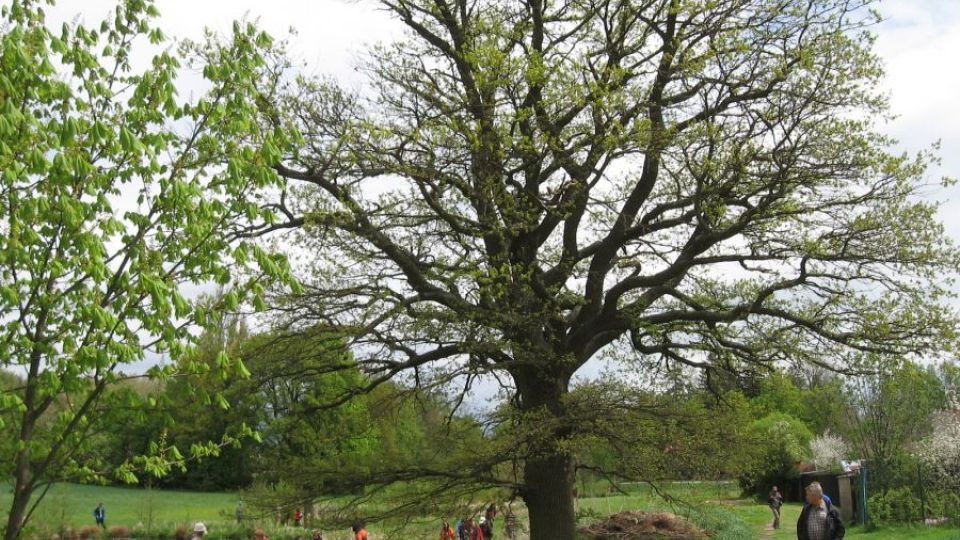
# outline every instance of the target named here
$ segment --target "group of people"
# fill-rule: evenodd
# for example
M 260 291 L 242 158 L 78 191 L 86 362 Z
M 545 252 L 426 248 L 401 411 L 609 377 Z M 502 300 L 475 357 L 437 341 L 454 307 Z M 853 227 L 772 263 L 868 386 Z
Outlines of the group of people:
M 805 503 L 797 523 L 797 540 L 839 540 L 844 538 L 845 532 L 843 521 L 837 508 L 823 491 L 821 484 L 817 482 L 813 482 L 805 488 Z M 774 515 L 773 528 L 779 530 L 781 523 L 781 508 L 783 504 L 783 496 L 777 486 L 773 486 L 768 498 L 768 503 Z
M 203 540 L 208 531 L 207 526 L 202 522 L 198 522 L 194 524 L 189 540 Z M 101 501 L 94 510 L 93 515 L 97 526 L 105 529 L 106 511 L 104 504 Z M 355 535 L 355 540 L 367 540 L 368 536 L 364 526 L 358 522 L 353 525 L 353 531 Z M 258 528 L 254 532 L 254 540 L 270 540 L 263 529 Z M 241 501 L 236 510 L 237 523 L 242 523 L 244 516 L 244 511 L 243 504 Z M 303 513 L 301 509 L 297 509 L 294 515 L 294 522 L 296 526 L 301 526 L 303 519 Z M 309 536 L 309 540 L 323 540 L 322 533 L 318 530 L 313 530 Z M 308 540 L 307 536 L 300 536 L 297 540 Z
M 455 526 L 451 526 L 449 521 L 442 521 L 440 540 L 492 540 L 494 536 L 494 528 L 498 513 L 497 504 L 491 503 L 485 510 L 483 515 L 477 521 L 472 517 L 468 517 L 457 520 Z M 513 540 L 517 537 L 518 529 L 518 520 L 510 505 L 508 505 L 504 518 L 505 531 L 507 540 Z

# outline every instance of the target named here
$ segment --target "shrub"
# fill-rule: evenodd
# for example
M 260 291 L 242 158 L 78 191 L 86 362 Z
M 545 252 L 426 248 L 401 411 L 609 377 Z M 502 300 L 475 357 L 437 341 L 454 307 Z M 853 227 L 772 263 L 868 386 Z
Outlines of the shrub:
M 578 524 L 586 523 L 590 523 L 601 520 L 607 517 L 604 513 L 596 509 L 588 507 L 581 507 L 577 509 L 575 519 Z
M 128 527 L 120 526 L 114 526 L 109 529 L 108 536 L 112 539 L 120 539 L 131 538 L 131 532 Z
M 868 504 L 868 509 L 871 520 L 881 524 L 890 523 L 905 523 L 922 519 L 923 515 L 921 500 L 909 488 L 901 487 L 877 493 L 869 497 Z
M 944 517 L 950 518 L 953 520 L 960 520 L 960 493 L 949 491 L 935 491 L 928 494 L 927 499 L 927 517 L 939 518 Z

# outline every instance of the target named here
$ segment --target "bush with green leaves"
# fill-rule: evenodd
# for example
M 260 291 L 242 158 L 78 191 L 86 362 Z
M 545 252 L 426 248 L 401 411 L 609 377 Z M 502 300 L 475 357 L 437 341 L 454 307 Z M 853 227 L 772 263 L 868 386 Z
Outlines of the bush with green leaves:
M 744 493 L 759 496 L 765 496 L 772 485 L 782 485 L 798 477 L 797 463 L 809 458 L 809 447 L 813 435 L 802 421 L 783 413 L 772 413 L 752 423 L 748 429 L 752 446 L 747 451 L 752 455 L 749 464 L 741 472 L 738 479 Z
M 871 520 L 878 524 L 917 522 L 927 518 L 949 518 L 953 520 L 960 519 L 960 494 L 950 491 L 938 490 L 914 485 L 895 488 L 871 495 L 868 500 L 868 510 Z
M 900 487 L 877 493 L 868 498 L 868 508 L 871 519 L 878 524 L 895 523 L 903 523 L 921 520 L 923 516 L 921 499 L 908 487 Z

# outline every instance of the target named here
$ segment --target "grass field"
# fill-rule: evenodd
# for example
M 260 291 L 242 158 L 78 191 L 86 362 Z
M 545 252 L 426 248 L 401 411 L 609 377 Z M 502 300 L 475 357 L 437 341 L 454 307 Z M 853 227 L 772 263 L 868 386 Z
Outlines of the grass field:
M 800 504 L 787 504 L 782 510 L 782 528 L 776 531 L 768 530 L 772 520 L 772 513 L 766 505 L 738 499 L 738 492 L 733 484 L 691 483 L 677 483 L 669 485 L 667 491 L 670 495 L 681 499 L 688 504 L 677 503 L 671 504 L 656 495 L 650 487 L 642 487 L 631 491 L 630 495 L 580 500 L 581 507 L 593 509 L 604 515 L 626 510 L 639 509 L 662 509 L 686 516 L 707 526 L 718 522 L 717 510 L 723 509 L 719 518 L 726 529 L 716 536 L 718 540 L 733 539 L 796 540 L 796 524 L 801 508 Z M 960 528 L 918 526 L 912 527 L 883 527 L 869 532 L 857 527 L 848 528 L 846 538 L 857 540 L 960 540 Z M 730 514 L 737 519 L 730 519 Z
M 203 521 L 210 527 L 212 540 L 222 537 L 219 531 L 237 531 L 234 514 L 240 496 L 235 493 L 203 493 L 62 484 L 54 487 L 40 506 L 32 523 L 34 532 L 51 531 L 93 524 L 92 511 L 98 502 L 103 502 L 107 510 L 107 524 L 154 531 L 172 531 L 176 525 Z M 627 495 L 579 499 L 577 511 L 586 516 L 603 516 L 626 510 L 666 510 L 688 517 L 702 526 L 717 531 L 714 540 L 782 540 L 795 538 L 795 524 L 800 511 L 800 505 L 786 505 L 783 509 L 783 529 L 776 531 L 767 530 L 772 517 L 766 505 L 736 499 L 735 485 L 720 483 L 674 483 L 666 486 L 664 491 L 679 501 L 666 501 L 647 485 L 633 486 Z M 868 532 L 855 528 L 849 529 L 847 538 L 858 540 L 960 540 L 960 528 L 890 527 Z M 410 526 L 404 538 L 433 538 L 438 524 L 431 520 Z M 250 521 L 245 528 L 262 525 L 272 532 L 274 540 L 294 537 L 300 531 L 289 529 L 275 529 L 272 524 Z M 325 533 L 325 538 L 336 540 L 349 538 L 346 530 Z M 0 509 L 9 507 L 9 488 L 0 490 Z M 386 533 L 374 525 L 370 532 Z
M 149 490 L 141 488 L 106 487 L 71 484 L 58 484 L 53 487 L 38 508 L 31 522 L 52 530 L 94 524 L 92 513 L 99 501 L 103 503 L 107 512 L 107 526 L 120 525 L 131 527 L 141 524 L 146 528 L 180 523 L 187 524 L 197 521 L 220 523 L 234 519 L 234 511 L 239 500 L 238 495 L 231 493 L 207 493 Z M 0 508 L 9 508 L 10 489 L 3 489 L 0 493 Z
M 764 531 L 772 521 L 772 514 L 766 505 L 739 505 L 731 509 L 749 523 L 759 538 L 774 540 L 796 540 L 796 523 L 801 510 L 801 504 L 787 504 L 781 509 L 782 529 L 775 531 L 771 531 L 764 535 Z M 846 538 L 859 540 L 895 540 L 906 539 L 929 540 L 960 540 L 960 529 L 956 528 L 930 527 L 920 525 L 913 527 L 908 526 L 896 527 L 884 527 L 871 531 L 865 531 L 859 527 L 851 527 L 847 529 Z

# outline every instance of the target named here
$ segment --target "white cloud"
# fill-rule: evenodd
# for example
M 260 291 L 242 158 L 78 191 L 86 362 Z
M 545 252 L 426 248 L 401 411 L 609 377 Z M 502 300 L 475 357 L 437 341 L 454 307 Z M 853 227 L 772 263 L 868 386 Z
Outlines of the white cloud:
M 157 0 L 156 5 L 162 14 L 159 25 L 168 35 L 178 38 L 197 39 L 202 38 L 205 27 L 225 35 L 229 32 L 233 21 L 243 19 L 258 21 L 259 26 L 277 38 L 284 38 L 292 27 L 297 33 L 290 41 L 292 55 L 306 61 L 310 73 L 331 75 L 343 79 L 351 80 L 356 57 L 366 45 L 382 41 L 391 41 L 401 33 L 401 26 L 372 2 L 352 2 L 337 0 L 278 0 L 267 2 L 260 0 Z M 57 25 L 78 15 L 87 23 L 97 22 L 115 6 L 115 0 L 66 0 L 58 3 L 50 12 L 50 17 Z
M 911 152 L 926 148 L 937 140 L 942 141 L 942 165 L 931 170 L 931 179 L 943 176 L 960 177 L 960 71 L 956 67 L 960 51 L 960 2 L 949 0 L 885 0 L 879 6 L 886 19 L 877 29 L 877 51 L 886 62 L 887 74 L 885 85 L 890 94 L 891 110 L 898 118 L 885 127 L 888 133 L 898 138 L 902 149 Z M 952 239 L 960 243 L 960 186 L 930 192 L 931 199 L 945 201 L 940 214 Z

